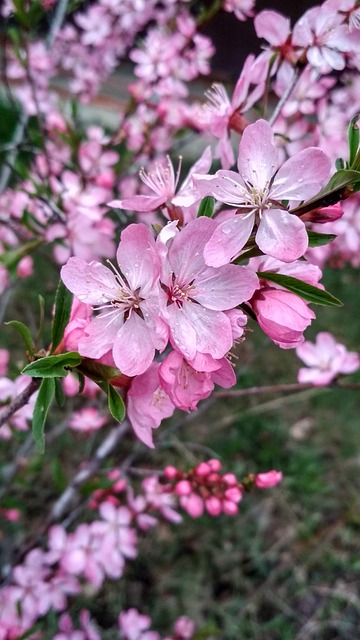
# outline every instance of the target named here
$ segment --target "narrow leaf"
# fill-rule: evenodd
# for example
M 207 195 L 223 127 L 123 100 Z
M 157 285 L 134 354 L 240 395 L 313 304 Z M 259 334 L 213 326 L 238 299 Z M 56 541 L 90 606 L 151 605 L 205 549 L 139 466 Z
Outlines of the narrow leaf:
M 60 377 L 66 377 L 68 370 L 77 366 L 81 363 L 82 358 L 76 351 L 72 351 L 61 354 L 46 356 L 26 365 L 22 372 L 24 374 L 33 377 L 51 378 Z
M 257 274 L 259 278 L 273 282 L 281 286 L 309 302 L 327 306 L 342 306 L 342 302 L 326 291 L 304 282 L 294 277 L 271 272 L 258 272 Z
M 45 447 L 44 427 L 47 415 L 55 390 L 55 382 L 53 378 L 42 379 L 34 409 L 32 424 L 32 432 L 36 448 L 39 453 L 44 453 Z
M 359 148 L 360 135 L 358 123 L 360 116 L 358 113 L 351 120 L 348 129 L 349 158 L 349 167 L 352 168 Z
M 23 339 L 25 344 L 26 348 L 30 355 L 33 355 L 33 342 L 30 330 L 25 324 L 16 320 L 12 320 L 5 323 L 6 325 L 11 326 L 16 329 Z
M 58 378 L 54 378 L 55 384 L 55 400 L 58 406 L 58 407 L 62 408 L 64 406 L 65 402 L 65 396 L 61 382 L 62 381 Z
M 109 410 L 114 419 L 120 422 L 124 419 L 126 412 L 124 403 L 122 399 L 113 386 L 107 383 L 107 387 L 108 405 Z
M 52 345 L 51 349 L 52 353 L 58 346 L 62 340 L 65 328 L 69 321 L 72 303 L 72 294 L 60 279 L 58 286 L 55 299 L 55 307 L 52 325 L 51 334 Z
M 197 217 L 205 216 L 211 218 L 213 214 L 214 211 L 215 199 L 213 196 L 207 196 L 203 198 L 201 202 L 198 210 Z
M 309 240 L 309 242 L 308 246 L 311 247 L 323 246 L 333 241 L 337 236 L 334 234 L 325 234 L 312 231 L 308 230 L 307 232 Z

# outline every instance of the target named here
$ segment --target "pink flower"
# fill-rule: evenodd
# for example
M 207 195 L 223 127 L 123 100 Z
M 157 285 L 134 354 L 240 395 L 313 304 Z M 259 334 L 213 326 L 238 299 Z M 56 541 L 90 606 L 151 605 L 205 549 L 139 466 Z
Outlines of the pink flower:
M 146 372 L 134 378 L 127 396 L 127 411 L 129 419 L 138 438 L 148 446 L 154 448 L 152 430 L 157 428 L 163 419 L 171 416 L 175 408 L 169 397 L 161 387 L 158 372 L 160 364 L 154 362 Z
M 360 365 L 360 358 L 358 353 L 354 352 L 348 352 L 346 348 L 343 344 L 337 342 L 333 336 L 327 332 L 320 332 L 316 338 L 315 344 L 309 341 L 303 342 L 296 350 L 297 356 L 306 364 L 308 368 L 300 368 L 298 375 L 298 381 L 301 383 L 311 383 L 317 386 L 326 386 L 340 374 L 349 374 L 359 369 Z
M 268 472 L 256 474 L 255 479 L 255 485 L 259 488 L 264 489 L 268 488 L 272 488 L 277 485 L 281 481 L 283 476 L 281 470 L 280 472 L 273 470 Z
M 358 52 L 360 48 L 360 38 L 358 32 L 351 32 L 348 25 L 343 24 L 344 16 L 334 10 L 331 6 L 331 2 L 325 2 L 321 5 L 313 7 L 306 12 L 295 25 L 293 31 L 293 45 L 305 50 L 307 58 L 310 64 L 324 74 L 328 73 L 332 70 L 341 70 L 345 68 L 346 64 L 345 53 Z
M 89 434 L 101 428 L 107 421 L 106 417 L 101 416 L 97 408 L 93 407 L 84 407 L 78 411 L 73 413 L 70 419 L 69 423 L 69 427 L 74 430 L 80 432 L 84 433 Z
M 126 611 L 121 612 L 118 619 L 119 627 L 125 640 L 160 640 L 160 635 L 156 632 L 148 630 L 151 624 L 151 618 L 141 614 L 135 609 L 133 608 Z
M 330 170 L 330 159 L 319 149 L 311 147 L 299 152 L 279 167 L 279 151 L 274 142 L 274 135 L 270 126 L 265 120 L 259 120 L 245 129 L 239 148 L 238 163 L 239 174 L 232 171 L 219 170 L 215 175 L 194 175 L 194 183 L 201 196 L 212 195 L 218 200 L 230 206 L 238 208 L 238 215 L 219 224 L 205 247 L 205 262 L 212 266 L 221 266 L 233 259 L 242 249 L 251 235 L 256 221 L 258 225 L 255 240 L 262 252 L 285 262 L 290 262 L 302 256 L 309 244 L 304 223 L 282 204 L 281 200 L 301 201 L 310 198 L 320 190 L 327 180 Z
M 132 210 L 139 212 L 148 212 L 156 210 L 159 208 L 167 207 L 171 210 L 172 207 L 181 206 L 189 207 L 200 199 L 195 193 L 192 187 L 192 174 L 199 171 L 208 171 L 211 165 L 211 154 L 210 147 L 207 147 L 200 158 L 190 170 L 176 195 L 177 186 L 179 181 L 181 164 L 180 162 L 176 175 L 172 163 L 168 155 L 166 166 L 157 163 L 153 172 L 147 173 L 142 169 L 139 174 L 141 179 L 154 195 L 138 195 L 120 200 L 115 200 L 108 203 L 108 206 Z
M 215 82 L 205 94 L 208 100 L 204 105 L 200 119 L 210 133 L 220 139 L 216 151 L 216 157 L 220 157 L 223 168 L 227 169 L 234 164 L 234 154 L 230 138 L 231 128 L 241 134 L 247 125 L 247 121 L 241 114 L 249 110 L 264 92 L 267 68 L 264 64 L 261 72 L 253 55 L 248 55 L 239 78 L 236 84 L 231 101 L 223 85 Z
M 131 376 L 142 374 L 149 366 L 154 358 L 156 348 L 163 349 L 167 344 L 167 329 L 158 317 L 158 277 L 160 269 L 159 259 L 156 253 L 154 240 L 144 224 L 132 224 L 123 231 L 117 253 L 117 260 L 121 270 L 108 268 L 97 262 L 87 263 L 79 258 L 71 257 L 61 271 L 61 276 L 66 286 L 83 302 L 96 306 L 101 313 L 90 321 L 84 330 L 86 335 L 79 340 L 79 352 L 86 357 L 98 359 L 111 349 L 116 366 L 124 373 Z
M 233 12 L 239 21 L 244 21 L 254 15 L 253 8 L 254 10 L 255 0 L 225 0 L 224 2 L 223 9 L 231 14 Z
M 208 354 L 215 359 L 223 358 L 233 345 L 232 329 L 230 320 L 224 312 L 233 308 L 251 297 L 258 285 L 257 277 L 249 268 L 235 265 L 227 265 L 216 269 L 206 266 L 203 255 L 205 246 L 216 229 L 215 221 L 204 216 L 192 221 L 177 234 L 175 229 L 164 228 L 158 238 L 158 246 L 163 258 L 163 266 L 161 278 L 161 286 L 164 292 L 164 301 L 161 311 L 165 321 L 169 326 L 172 345 L 189 361 L 193 360 L 197 354 Z
M 227 388 L 236 384 L 236 378 L 233 369 L 228 361 L 224 358 L 218 361 L 218 369 L 212 372 L 200 372 L 194 369 L 183 357 L 178 351 L 172 351 L 160 365 L 159 374 L 162 386 L 175 406 L 185 411 L 195 410 L 199 401 L 209 396 L 214 388 L 215 382 L 221 386 Z

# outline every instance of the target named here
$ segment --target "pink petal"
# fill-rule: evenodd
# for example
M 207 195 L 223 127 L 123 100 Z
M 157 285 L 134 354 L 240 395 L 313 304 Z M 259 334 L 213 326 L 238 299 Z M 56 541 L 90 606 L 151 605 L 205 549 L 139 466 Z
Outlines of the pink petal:
M 285 211 L 273 209 L 264 212 L 256 235 L 256 242 L 263 253 L 271 256 L 285 262 L 291 262 L 301 257 L 307 249 L 308 243 L 308 238 L 304 223 L 297 217 Z
M 215 269 L 210 267 L 203 271 L 196 281 L 196 292 L 192 297 L 206 308 L 221 311 L 232 309 L 246 300 L 250 299 L 259 285 L 258 279 L 255 273 L 247 267 L 234 265 L 226 265 Z
M 106 301 L 114 299 L 118 290 L 118 285 L 114 275 L 110 269 L 98 262 L 94 262 L 88 263 L 80 258 L 75 257 L 71 257 L 61 270 L 61 278 L 68 289 L 78 297 L 81 302 L 92 305 L 101 305 Z
M 165 195 L 157 196 L 135 195 L 135 196 L 121 200 L 113 200 L 106 204 L 110 207 L 118 208 L 140 212 L 149 212 L 154 211 L 160 207 L 165 203 L 166 199 L 164 196 Z
M 113 355 L 115 363 L 122 373 L 129 376 L 135 376 L 144 373 L 150 366 L 154 358 L 155 352 L 152 340 L 147 327 L 143 319 L 135 313 L 131 313 L 131 317 L 126 320 L 116 336 L 113 348 Z
M 204 252 L 204 256 L 206 264 L 213 267 L 219 267 L 228 263 L 237 256 L 246 243 L 250 236 L 253 228 L 255 216 L 252 214 L 241 215 L 241 214 L 219 224 L 212 235 L 210 239 L 205 246 Z
M 275 177 L 271 191 L 271 198 L 279 200 L 283 199 L 292 200 L 305 200 L 317 194 L 326 183 L 330 176 L 331 162 L 329 157 L 319 149 L 314 147 L 310 147 L 301 151 L 286 161 L 280 168 Z
M 130 224 L 121 234 L 121 238 L 117 252 L 117 260 L 120 267 L 129 282 L 130 288 L 134 291 L 141 287 L 141 294 L 145 295 L 149 292 L 160 272 L 160 263 L 155 248 L 155 241 L 147 227 L 143 224 Z
M 200 197 L 211 195 L 221 202 L 236 207 L 242 206 L 247 199 L 248 192 L 245 187 L 241 176 L 234 171 L 220 170 L 213 175 L 201 175 L 197 174 L 193 176 L 195 188 Z
M 210 238 L 216 226 L 215 221 L 205 217 L 201 217 L 194 220 L 190 221 L 182 231 L 174 238 L 169 255 L 169 262 L 173 271 L 176 275 L 179 283 L 186 283 L 190 282 L 196 278 L 198 274 L 205 266 L 203 254 L 205 244 Z
M 180 351 L 188 359 L 194 359 L 197 350 L 196 331 L 188 317 L 184 314 L 183 309 L 179 309 L 175 303 L 167 308 L 168 319 L 172 340 L 174 344 L 174 348 Z
M 259 190 L 263 189 L 271 179 L 275 173 L 279 165 L 279 152 L 274 143 L 274 135 L 271 127 L 267 121 L 263 120 L 259 120 L 248 126 L 244 132 L 239 146 L 238 163 L 238 169 L 242 178 Z
M 229 319 L 224 313 L 203 308 L 199 305 L 189 303 L 184 305 L 183 312 L 189 322 L 195 331 L 196 335 L 196 346 L 197 350 L 203 353 L 208 353 L 216 359 L 222 358 L 232 348 L 232 337 L 231 324 Z M 186 352 L 185 357 L 187 358 Z
M 263 38 L 273 46 L 280 46 L 286 41 L 291 31 L 290 28 L 290 20 L 277 12 L 269 10 L 262 11 L 255 17 L 254 22 L 256 33 L 259 38 Z
M 117 333 L 123 322 L 123 313 L 117 309 L 116 309 L 110 317 L 106 313 L 93 318 L 91 322 L 87 326 L 85 331 L 86 335 L 79 340 L 79 352 L 82 356 L 98 359 L 110 350 L 111 350 Z M 116 316 L 116 318 L 111 323 L 110 321 Z

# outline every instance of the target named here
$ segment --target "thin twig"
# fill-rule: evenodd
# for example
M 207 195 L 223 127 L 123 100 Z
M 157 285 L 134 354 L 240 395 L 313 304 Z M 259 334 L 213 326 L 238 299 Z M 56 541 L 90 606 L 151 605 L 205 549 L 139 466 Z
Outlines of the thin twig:
M 287 101 L 295 86 L 299 78 L 299 69 L 295 67 L 294 72 L 293 79 L 284 92 L 275 109 L 269 121 L 270 127 L 274 124 L 280 114 L 283 107 Z
M 219 391 L 214 393 L 214 397 L 218 398 L 245 397 L 251 395 L 258 395 L 262 394 L 304 391 L 312 389 L 345 389 L 360 390 L 360 383 L 342 383 L 332 382 L 327 385 L 318 386 L 308 383 L 294 383 L 278 385 L 272 385 L 256 386 L 243 389 L 238 389 L 226 391 Z
M 113 428 L 108 435 L 100 445 L 92 458 L 88 461 L 87 465 L 76 474 L 68 486 L 52 507 L 47 523 L 47 527 L 52 523 L 59 520 L 65 513 L 76 496 L 78 489 L 98 470 L 102 463 L 114 449 L 130 428 L 130 423 L 126 420 Z
M 3 411 L 0 415 L 0 427 L 4 425 L 10 417 L 14 414 L 21 408 L 26 405 L 34 392 L 38 390 L 41 382 L 41 378 L 32 378 L 29 384 L 19 395 L 15 397 L 12 401 Z

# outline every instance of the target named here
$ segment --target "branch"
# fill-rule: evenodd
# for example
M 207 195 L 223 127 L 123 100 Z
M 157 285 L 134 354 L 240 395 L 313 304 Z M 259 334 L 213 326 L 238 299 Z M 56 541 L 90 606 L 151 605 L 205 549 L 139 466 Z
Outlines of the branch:
M 130 428 L 130 423 L 126 420 L 112 429 L 108 435 L 100 445 L 92 458 L 88 461 L 87 465 L 78 472 L 65 490 L 52 507 L 46 527 L 47 528 L 54 522 L 60 519 L 64 514 L 73 500 L 79 488 L 100 468 L 101 464 L 115 448 L 118 443 L 124 436 Z
M 29 384 L 19 395 L 15 397 L 9 405 L 4 410 L 0 415 L 0 427 L 4 425 L 11 416 L 28 403 L 29 400 L 33 393 L 38 390 L 41 382 L 41 378 L 32 378 Z
M 279 385 L 270 385 L 258 386 L 242 389 L 215 392 L 213 395 L 217 398 L 242 397 L 253 395 L 257 395 L 271 393 L 293 392 L 314 389 L 347 389 L 360 390 L 360 383 L 344 383 L 340 384 L 334 381 L 326 385 L 319 386 L 309 383 L 294 383 Z
M 275 109 L 268 123 L 272 126 L 275 122 L 280 114 L 283 107 L 287 101 L 295 86 L 299 78 L 299 68 L 295 67 L 294 72 L 293 79 L 284 92 Z

